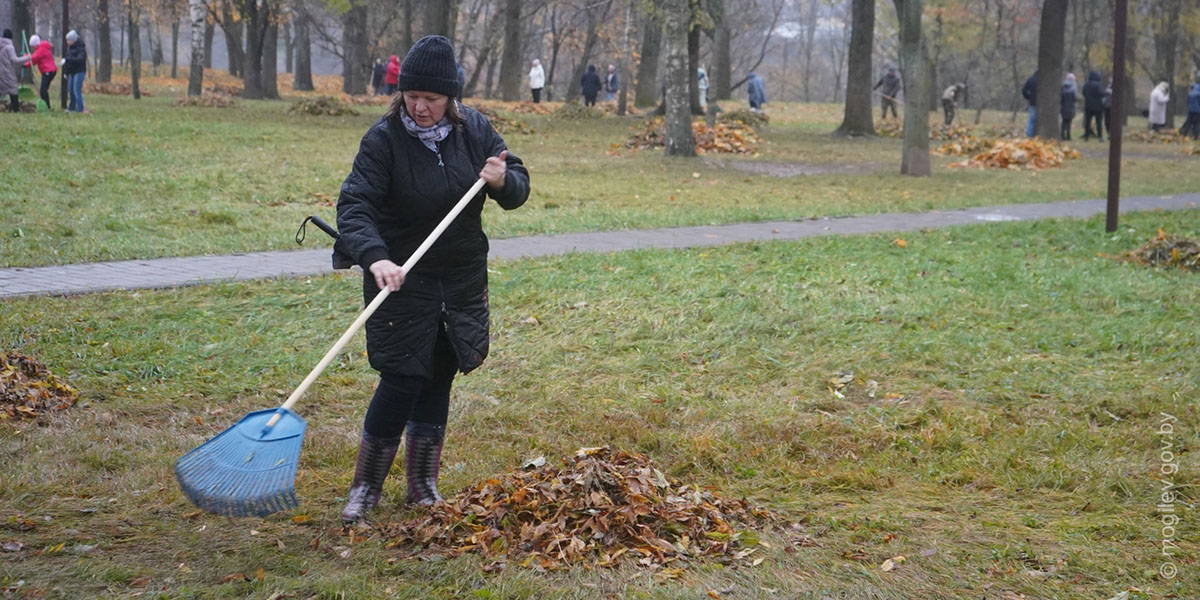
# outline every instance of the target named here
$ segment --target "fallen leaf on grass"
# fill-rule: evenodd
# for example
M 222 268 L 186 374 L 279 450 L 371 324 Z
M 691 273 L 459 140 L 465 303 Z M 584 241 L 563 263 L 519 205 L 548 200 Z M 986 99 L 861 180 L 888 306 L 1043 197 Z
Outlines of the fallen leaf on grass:
M 308 515 L 297 515 L 292 518 L 293 522 L 297 524 L 301 524 L 309 522 L 312 518 Z
M 0 550 L 7 552 L 17 552 L 22 550 L 24 546 L 21 542 L 15 541 L 7 541 L 0 544 Z
M 247 581 L 248 580 L 247 576 L 243 573 L 236 573 L 221 577 L 220 582 L 223 584 L 230 583 Z
M 902 564 L 907 560 L 905 556 L 900 555 L 886 560 L 882 563 L 880 567 L 882 571 L 889 572 L 895 569 L 898 565 Z

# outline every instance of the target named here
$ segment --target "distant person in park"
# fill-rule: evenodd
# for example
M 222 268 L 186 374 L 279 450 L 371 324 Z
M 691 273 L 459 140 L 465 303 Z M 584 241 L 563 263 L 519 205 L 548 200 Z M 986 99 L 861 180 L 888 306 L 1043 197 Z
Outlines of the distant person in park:
M 595 106 L 597 96 L 602 87 L 602 84 L 595 65 L 588 65 L 587 70 L 581 78 L 581 90 L 584 100 L 584 106 Z
M 55 63 L 50 42 L 42 40 L 38 35 L 34 34 L 29 39 L 30 46 L 33 50 L 30 61 L 26 66 L 30 64 L 37 67 L 42 76 L 39 90 L 39 94 L 47 109 L 51 109 L 49 90 L 51 82 L 57 74 Z
M 1107 85 L 1103 99 L 1104 115 L 1104 121 L 1106 130 L 1110 132 L 1110 139 L 1112 130 L 1111 125 L 1112 82 L 1110 80 Z
M 764 81 L 754 72 L 748 73 L 747 87 L 749 104 L 751 109 L 755 111 L 761 110 L 763 105 L 767 103 L 767 100 Z
M 19 88 L 19 83 L 16 70 L 24 63 L 30 59 L 30 55 L 17 55 L 12 40 L 13 35 L 10 29 L 4 29 L 0 38 L 0 94 L 8 95 L 10 103 L 9 112 L 20 113 Z
M 533 59 L 531 69 L 529 72 L 530 88 L 533 103 L 540 103 L 542 90 L 545 86 L 545 73 L 539 59 Z
M 1148 116 L 1151 131 L 1157 132 L 1166 124 L 1166 107 L 1169 100 L 1169 87 L 1166 81 L 1162 81 L 1151 91 Z
M 1098 71 L 1092 70 L 1088 74 L 1088 78 L 1083 87 L 1082 93 L 1084 101 L 1085 131 L 1083 138 L 1087 142 L 1094 134 L 1099 141 L 1103 141 L 1104 133 L 1104 126 L 1102 122 L 1102 117 L 1105 111 L 1104 101 L 1105 93 L 1102 87 L 1101 76 Z M 1093 131 L 1093 121 L 1096 127 Z
M 1180 135 L 1185 137 L 1190 133 L 1193 140 L 1200 138 L 1200 73 L 1198 71 L 1195 82 L 1191 86 L 1187 98 L 1187 115 L 1186 120 L 1183 126 L 1179 131 Z
M 386 68 L 385 77 L 384 93 L 389 96 L 393 94 L 397 91 L 397 87 L 401 70 L 401 65 L 397 55 L 391 55 Z
M 900 78 L 897 76 L 895 67 L 889 66 L 886 73 L 875 85 L 873 89 L 880 91 L 881 99 L 882 119 L 886 119 L 889 107 L 891 110 L 893 118 L 898 118 L 896 107 L 898 102 L 897 98 L 900 90 L 901 84 Z
M 372 77 L 371 84 L 375 95 L 381 95 L 385 93 L 384 87 L 387 67 L 383 62 L 381 58 L 377 57 L 374 62 L 372 72 Z
M 1076 104 L 1078 100 L 1079 93 L 1075 76 L 1073 73 L 1067 73 L 1061 91 L 1060 115 L 1062 119 L 1061 132 L 1061 139 L 1065 141 L 1071 140 L 1071 134 L 1072 122 L 1076 112 Z
M 368 363 L 381 375 L 366 413 L 353 480 L 341 518 L 346 524 L 359 522 L 377 503 L 403 436 L 405 441 L 406 503 L 427 507 L 442 501 L 437 485 L 449 408 L 451 386 L 457 372 L 467 373 L 481 365 L 489 350 L 489 312 L 486 263 L 488 244 L 480 220 L 487 195 L 509 210 L 522 206 L 531 191 L 527 169 L 482 114 L 453 100 L 460 92 L 452 43 L 443 36 L 426 36 L 413 45 L 403 62 L 398 87 L 387 112 L 363 137 L 351 171 L 341 187 L 336 211 L 340 236 L 334 247 L 334 264 L 342 269 L 356 264 L 363 268 L 363 300 L 371 302 L 386 285 L 394 291 L 365 324 Z M 479 177 L 487 181 L 482 192 L 474 198 L 407 275 L 398 264 L 405 261 Z
M 69 96 L 68 111 L 85 113 L 82 90 L 83 82 L 86 77 L 88 58 L 85 42 L 75 30 L 70 30 L 66 36 L 67 47 L 65 57 L 62 62 L 64 77 L 67 83 Z
M 604 89 L 608 101 L 613 101 L 620 87 L 618 75 L 613 64 L 609 64 L 607 68 L 607 73 L 604 80 Z
M 965 93 L 966 85 L 961 83 L 957 83 L 950 86 L 943 92 L 941 100 L 944 112 L 944 124 L 947 128 L 951 125 L 955 116 L 955 111 L 959 97 Z
M 707 110 L 707 94 L 709 87 L 709 81 L 705 69 L 702 67 L 698 67 L 697 71 L 698 83 L 698 90 L 699 102 L 702 110 Z
M 1022 88 L 1021 93 L 1023 97 L 1028 103 L 1028 119 L 1026 127 L 1026 137 L 1033 138 L 1035 131 L 1037 109 L 1036 105 L 1037 95 L 1037 71 L 1032 76 L 1027 79 Z

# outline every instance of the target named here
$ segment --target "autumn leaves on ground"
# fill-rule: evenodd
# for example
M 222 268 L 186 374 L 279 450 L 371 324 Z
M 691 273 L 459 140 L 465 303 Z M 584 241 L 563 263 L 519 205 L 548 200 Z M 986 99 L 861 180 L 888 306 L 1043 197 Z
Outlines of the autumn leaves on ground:
M 232 519 L 199 513 L 178 492 L 172 462 L 249 412 L 279 404 L 361 308 L 356 274 L 59 298 L 6 299 L 0 312 L 0 400 L 0 597 L 329 598 L 1113 598 L 1186 597 L 1197 579 L 1195 503 L 1199 331 L 1195 211 L 1126 215 L 1117 233 L 1105 235 L 1100 220 L 991 224 L 934 231 L 501 262 L 490 265 L 494 344 L 484 369 L 458 380 L 441 476 L 450 504 L 435 512 L 403 507 L 403 477 L 392 477 L 373 525 L 345 532 L 336 519 L 351 475 L 357 436 L 374 379 L 356 339 L 297 407 L 309 422 L 296 483 L 301 508 L 262 519 Z M 840 119 L 836 105 L 768 105 L 769 124 L 718 120 L 704 157 L 667 161 L 654 146 L 655 124 L 600 111 L 480 102 L 506 127 L 508 144 L 530 165 L 535 193 L 523 210 L 484 215 L 492 237 L 1045 201 L 1103 196 L 1104 166 L 1095 144 L 1030 150 L 1003 136 L 1009 115 L 985 114 L 985 122 L 930 143 L 945 148 L 932 178 L 900 178 L 897 139 L 839 140 L 828 135 Z M 96 95 L 84 117 L 32 115 L 15 123 L 14 145 L 40 169 L 16 162 L 0 185 L 6 200 L 1 257 L 7 266 L 286 248 L 303 214 L 326 216 L 361 135 L 381 108 L 332 98 L 359 114 L 289 114 L 295 100 L 177 108 L 165 83 L 141 101 Z M 1130 195 L 1200 190 L 1200 176 L 1185 143 L 1127 139 L 1126 190 Z M 1161 512 L 1163 481 L 1179 487 L 1170 505 L 1182 518 L 1168 533 Z M 955 167 L 1005 144 L 1003 164 Z

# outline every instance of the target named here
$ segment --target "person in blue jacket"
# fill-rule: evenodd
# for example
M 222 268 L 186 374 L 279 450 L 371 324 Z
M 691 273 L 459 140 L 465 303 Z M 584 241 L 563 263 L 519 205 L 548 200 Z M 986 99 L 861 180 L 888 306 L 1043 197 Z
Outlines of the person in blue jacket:
M 764 81 L 754 72 L 750 72 L 748 76 L 747 88 L 750 107 L 753 110 L 761 110 L 762 106 L 767 103 L 767 99 Z
M 1187 136 L 1190 131 L 1193 140 L 1200 138 L 1200 72 L 1197 72 L 1196 81 L 1192 84 L 1187 97 L 1187 115 L 1186 120 L 1183 126 L 1179 131 L 1180 135 Z

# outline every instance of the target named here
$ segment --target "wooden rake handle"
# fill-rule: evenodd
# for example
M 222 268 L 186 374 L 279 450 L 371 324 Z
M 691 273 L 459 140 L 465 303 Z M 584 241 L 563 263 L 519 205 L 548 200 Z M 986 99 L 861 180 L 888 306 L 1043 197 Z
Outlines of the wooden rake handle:
M 385 286 L 373 300 L 361 313 L 281 406 L 279 411 L 265 425 L 264 432 L 273 427 L 283 415 L 285 410 L 290 409 L 309 388 L 312 384 L 391 293 L 390 287 Z M 479 192 L 485 182 L 481 177 L 474 184 L 448 213 L 401 267 L 402 272 L 407 275 L 415 265 L 435 242 L 450 224 Z

